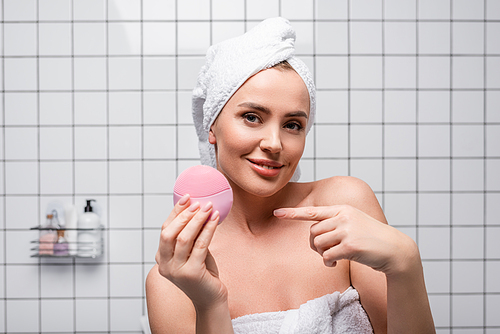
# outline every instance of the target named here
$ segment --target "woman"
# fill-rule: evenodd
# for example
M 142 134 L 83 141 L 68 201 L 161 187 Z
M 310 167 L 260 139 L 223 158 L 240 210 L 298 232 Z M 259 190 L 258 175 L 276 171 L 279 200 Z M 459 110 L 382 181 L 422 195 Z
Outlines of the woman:
M 304 65 L 293 56 L 294 33 L 287 20 L 277 18 L 265 21 L 243 36 L 211 48 L 207 54 L 207 62 L 200 74 L 193 101 L 194 117 L 200 142 L 202 162 L 215 165 L 228 179 L 234 194 L 233 207 L 224 222 L 218 226 L 219 215 L 210 203 L 202 207 L 186 195 L 178 202 L 163 225 L 155 266 L 149 273 L 146 284 L 149 319 L 153 333 L 363 333 L 373 331 L 377 333 L 435 333 L 426 291 L 418 248 L 411 238 L 389 226 L 372 190 L 362 181 L 352 177 L 336 177 L 309 183 L 289 182 L 297 178 L 297 167 L 304 149 L 307 131 L 313 122 L 315 103 L 311 77 Z

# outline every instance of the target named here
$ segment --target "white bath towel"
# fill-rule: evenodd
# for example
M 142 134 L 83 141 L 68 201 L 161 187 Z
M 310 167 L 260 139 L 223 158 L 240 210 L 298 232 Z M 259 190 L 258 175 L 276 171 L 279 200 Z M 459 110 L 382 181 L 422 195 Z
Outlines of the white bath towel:
M 308 131 L 313 123 L 315 111 L 315 89 L 312 76 L 306 65 L 302 61 L 295 57 L 295 33 L 289 21 L 280 17 L 265 20 L 243 35 L 211 46 L 207 51 L 206 62 L 200 71 L 193 93 L 192 108 L 193 118 L 199 140 L 201 163 L 216 168 L 215 151 L 214 146 L 208 142 L 208 135 L 211 126 L 224 106 L 230 98 L 247 79 L 260 71 L 271 67 L 283 61 L 287 60 L 304 81 L 308 89 L 310 98 L 310 113 L 306 131 Z M 292 180 L 297 181 L 300 173 L 297 169 Z
M 327 334 L 354 333 L 358 334 L 369 333 L 374 333 L 367 315 L 359 301 L 359 294 L 354 288 L 350 287 L 343 293 L 337 292 L 314 299 L 302 305 L 298 309 L 276 312 L 271 312 L 247 315 L 232 320 L 235 334 Z

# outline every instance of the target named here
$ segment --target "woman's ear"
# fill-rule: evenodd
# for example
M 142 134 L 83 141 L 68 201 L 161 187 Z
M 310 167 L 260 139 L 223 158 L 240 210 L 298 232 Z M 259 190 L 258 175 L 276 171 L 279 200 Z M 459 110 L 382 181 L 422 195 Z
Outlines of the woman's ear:
M 210 144 L 216 144 L 216 138 L 214 132 L 213 134 L 212 126 L 209 131 L 209 136 L 208 140 Z

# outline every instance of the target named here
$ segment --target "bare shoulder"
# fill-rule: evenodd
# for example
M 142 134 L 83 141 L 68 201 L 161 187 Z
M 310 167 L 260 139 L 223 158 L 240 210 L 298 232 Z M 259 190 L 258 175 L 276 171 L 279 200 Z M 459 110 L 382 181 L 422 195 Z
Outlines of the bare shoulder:
M 324 179 L 312 183 L 313 190 L 310 192 L 313 199 L 314 205 L 320 206 L 329 205 L 350 205 L 385 223 L 386 220 L 376 196 L 370 186 L 365 182 L 358 178 L 350 176 L 336 176 Z
M 195 310 L 189 298 L 178 288 L 168 280 L 159 274 L 156 264 L 150 271 L 146 279 L 146 294 L 148 314 L 151 329 L 153 333 L 195 333 Z

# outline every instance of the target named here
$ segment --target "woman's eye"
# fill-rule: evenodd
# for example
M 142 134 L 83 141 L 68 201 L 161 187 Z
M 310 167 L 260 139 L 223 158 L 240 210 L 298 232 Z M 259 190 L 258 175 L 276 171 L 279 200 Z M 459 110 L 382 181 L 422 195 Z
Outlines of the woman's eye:
M 245 114 L 244 117 L 248 122 L 254 123 L 258 121 L 258 120 L 257 116 L 256 116 L 252 114 Z
M 303 128 L 300 124 L 293 122 L 292 123 L 288 123 L 284 126 L 288 129 L 298 131 L 302 129 Z

